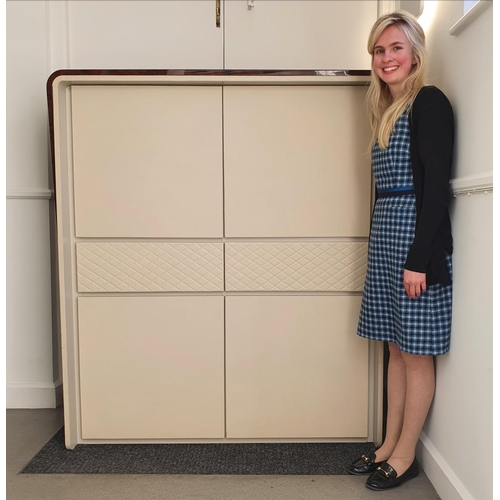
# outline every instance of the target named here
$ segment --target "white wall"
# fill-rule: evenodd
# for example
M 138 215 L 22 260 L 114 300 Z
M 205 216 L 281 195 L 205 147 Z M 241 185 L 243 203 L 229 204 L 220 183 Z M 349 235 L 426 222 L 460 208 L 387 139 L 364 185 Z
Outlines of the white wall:
M 492 498 L 492 445 L 493 431 L 492 427 L 493 311 L 492 194 L 474 194 L 469 196 L 461 195 L 452 200 L 450 209 L 454 236 L 454 287 L 452 341 L 450 352 L 436 360 L 437 378 L 436 395 L 422 435 L 419 455 L 423 467 L 443 500 L 460 499 L 488 500 Z M 493 85 L 492 28 L 493 10 L 491 6 L 456 36 L 450 36 L 448 30 L 462 15 L 462 2 L 426 2 L 423 16 L 436 9 L 426 32 L 430 61 L 429 82 L 438 86 L 447 94 L 454 108 L 457 130 L 453 187 L 457 188 L 492 183 L 493 118 L 492 109 Z
M 7 121 L 7 169 L 6 176 L 7 198 L 6 214 L 7 304 L 6 374 L 7 386 L 7 407 L 53 407 L 61 401 L 59 374 L 58 338 L 52 327 L 51 269 L 53 260 L 50 251 L 50 197 L 48 167 L 47 112 L 45 86 L 48 70 L 47 57 L 45 3 L 37 1 L 25 2 L 11 2 L 7 3 Z

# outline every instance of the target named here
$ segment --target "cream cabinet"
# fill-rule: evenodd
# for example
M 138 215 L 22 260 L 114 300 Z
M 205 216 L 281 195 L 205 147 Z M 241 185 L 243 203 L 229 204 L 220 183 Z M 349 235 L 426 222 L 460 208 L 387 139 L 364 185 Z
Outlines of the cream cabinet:
M 371 199 L 371 177 L 366 155 L 368 128 L 364 108 L 366 77 L 309 74 L 270 76 L 231 73 L 187 75 L 131 74 L 61 74 L 50 81 L 56 185 L 66 441 L 68 449 L 79 443 L 160 442 L 226 442 L 288 440 L 377 440 L 381 427 L 381 360 L 378 348 L 355 335 L 366 265 Z

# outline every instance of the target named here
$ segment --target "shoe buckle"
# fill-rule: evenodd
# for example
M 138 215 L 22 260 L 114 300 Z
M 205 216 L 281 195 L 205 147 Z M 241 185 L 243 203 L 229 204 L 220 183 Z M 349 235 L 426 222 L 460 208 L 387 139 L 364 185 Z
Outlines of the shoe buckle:
M 387 478 L 391 477 L 390 476 L 389 472 L 387 472 L 387 471 L 383 469 L 379 466 L 378 468 L 377 466 L 377 471 L 380 471 L 384 473 Z
M 361 458 L 367 463 L 369 463 L 370 459 L 363 454 L 362 456 L 361 454 Z

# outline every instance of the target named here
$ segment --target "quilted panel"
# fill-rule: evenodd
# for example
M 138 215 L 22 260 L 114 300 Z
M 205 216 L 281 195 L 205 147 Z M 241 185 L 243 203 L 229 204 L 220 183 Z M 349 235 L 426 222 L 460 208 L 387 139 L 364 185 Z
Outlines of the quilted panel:
M 77 243 L 77 252 L 78 292 L 154 292 L 177 291 L 223 291 L 222 267 L 222 243 L 152 243 L 148 242 L 110 243 Z
M 226 243 L 226 286 L 228 291 L 340 291 L 355 292 L 362 291 L 365 279 L 368 242 L 291 243 L 282 243 Z

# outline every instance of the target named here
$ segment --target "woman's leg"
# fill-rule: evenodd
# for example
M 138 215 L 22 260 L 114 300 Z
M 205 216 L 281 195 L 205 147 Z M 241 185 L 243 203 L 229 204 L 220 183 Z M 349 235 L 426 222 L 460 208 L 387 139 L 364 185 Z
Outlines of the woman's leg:
M 400 350 L 395 343 L 389 342 L 388 344 L 390 354 L 388 368 L 387 391 L 388 402 L 387 415 L 386 433 L 383 445 L 376 451 L 376 462 L 385 461 L 391 456 L 400 438 L 404 418 L 406 397 L 406 365 Z
M 391 455 L 387 461 L 396 471 L 399 476 L 407 470 L 415 458 L 415 451 L 417 443 L 434 395 L 435 383 L 434 361 L 432 356 L 414 355 L 402 352 L 402 356 L 406 367 L 406 399 L 404 407 L 404 417 L 400 437 Z

